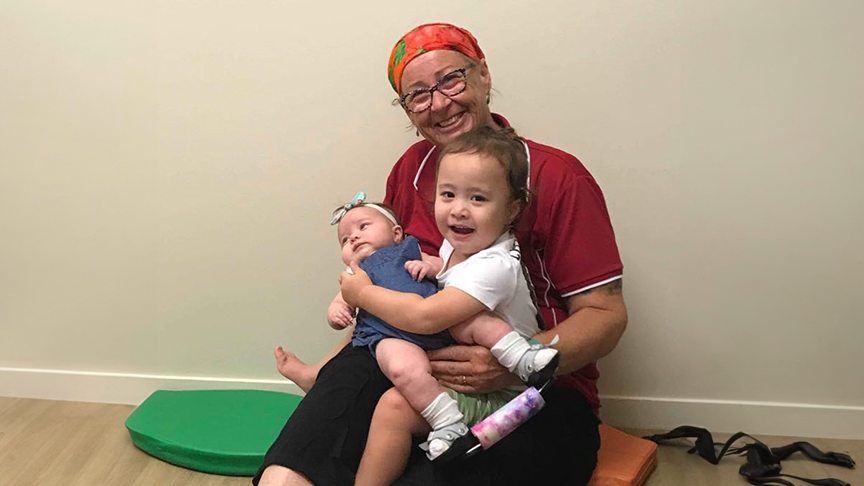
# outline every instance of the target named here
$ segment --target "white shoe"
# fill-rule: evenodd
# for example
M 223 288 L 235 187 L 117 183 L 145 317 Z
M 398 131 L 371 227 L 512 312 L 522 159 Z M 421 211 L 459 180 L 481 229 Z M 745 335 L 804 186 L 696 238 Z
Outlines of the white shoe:
M 462 437 L 466 436 L 469 432 L 468 426 L 461 421 L 430 432 L 426 442 L 420 445 L 420 448 L 427 452 L 427 456 L 430 460 L 434 460 L 449 450 L 455 441 Z
M 558 336 L 548 345 L 539 343 L 531 344 L 530 348 L 519 360 L 513 372 L 524 382 L 529 386 L 533 386 L 544 385 L 551 380 L 560 361 L 560 357 L 557 350 L 549 347 L 558 342 Z

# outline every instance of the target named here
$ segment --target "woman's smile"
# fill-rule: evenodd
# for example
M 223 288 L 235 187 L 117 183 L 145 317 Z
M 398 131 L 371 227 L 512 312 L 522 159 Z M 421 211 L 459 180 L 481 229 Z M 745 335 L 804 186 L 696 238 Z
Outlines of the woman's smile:
M 447 128 L 453 125 L 461 120 L 465 112 L 463 111 L 447 119 L 437 123 L 436 126 L 440 128 Z

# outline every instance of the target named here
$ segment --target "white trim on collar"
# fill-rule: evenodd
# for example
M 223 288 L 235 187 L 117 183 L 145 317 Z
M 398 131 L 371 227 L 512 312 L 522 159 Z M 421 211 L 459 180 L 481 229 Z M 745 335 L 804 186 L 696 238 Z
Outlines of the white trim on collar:
M 433 146 L 426 155 L 423 159 L 416 174 L 413 182 L 413 186 L 415 191 L 419 191 L 418 184 L 419 178 L 426 163 L 429 158 L 436 148 L 437 147 L 433 145 Z

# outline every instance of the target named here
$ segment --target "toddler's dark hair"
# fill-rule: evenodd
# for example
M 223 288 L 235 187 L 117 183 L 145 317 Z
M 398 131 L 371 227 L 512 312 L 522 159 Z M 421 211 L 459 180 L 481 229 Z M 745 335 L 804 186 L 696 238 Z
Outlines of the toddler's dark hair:
M 527 205 L 529 198 L 528 180 L 529 174 L 529 166 L 525 147 L 522 138 L 517 136 L 513 128 L 506 128 L 502 129 L 483 126 L 461 135 L 444 146 L 441 151 L 437 164 L 440 169 L 441 160 L 447 155 L 454 154 L 479 154 L 488 156 L 498 161 L 505 168 L 508 183 L 511 193 L 511 201 L 523 201 L 522 210 Z M 511 228 L 515 226 L 521 216 L 521 212 L 512 223 Z

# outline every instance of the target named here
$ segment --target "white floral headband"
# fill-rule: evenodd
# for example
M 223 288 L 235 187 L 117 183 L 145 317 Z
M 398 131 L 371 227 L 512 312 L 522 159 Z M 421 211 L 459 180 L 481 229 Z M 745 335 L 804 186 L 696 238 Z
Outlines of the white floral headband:
M 334 225 L 338 224 L 348 211 L 357 207 L 369 207 L 375 209 L 383 215 L 396 226 L 398 223 L 393 215 L 383 207 L 375 203 L 366 203 L 365 200 L 367 196 L 365 192 L 359 191 L 352 200 L 352 201 L 336 209 L 331 220 L 330 225 Z

